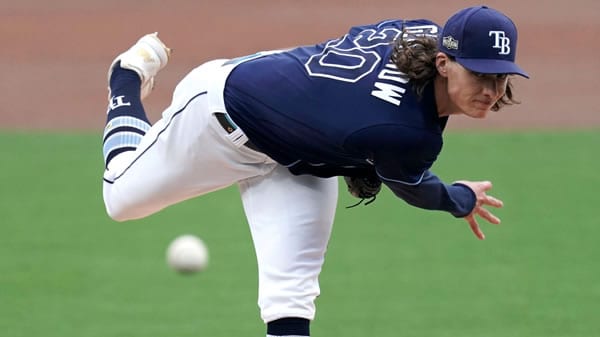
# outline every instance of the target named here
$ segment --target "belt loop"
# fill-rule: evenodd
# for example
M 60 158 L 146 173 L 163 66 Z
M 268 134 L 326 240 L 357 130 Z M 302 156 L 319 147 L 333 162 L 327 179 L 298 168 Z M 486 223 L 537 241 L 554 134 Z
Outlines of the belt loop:
M 232 141 L 235 145 L 239 147 L 245 145 L 248 140 L 247 136 L 245 134 L 240 128 L 236 128 L 230 135 L 230 137 Z
M 222 127 L 228 134 L 228 136 L 234 144 L 238 147 L 245 145 L 248 141 L 247 137 L 244 133 L 232 120 L 227 113 L 218 112 L 213 114 L 217 120 Z
M 227 113 L 219 112 L 212 113 L 223 129 L 228 133 L 229 137 L 235 145 L 239 147 L 243 145 L 257 152 L 261 152 L 248 138 L 242 130 L 236 125 Z

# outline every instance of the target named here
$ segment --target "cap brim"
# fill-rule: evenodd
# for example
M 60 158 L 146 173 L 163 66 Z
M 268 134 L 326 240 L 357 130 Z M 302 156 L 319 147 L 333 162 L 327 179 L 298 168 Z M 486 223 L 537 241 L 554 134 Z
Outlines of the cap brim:
M 505 60 L 487 59 L 461 58 L 457 57 L 456 60 L 459 63 L 464 67 L 472 71 L 485 74 L 513 74 L 522 76 L 529 79 L 529 75 L 516 64 L 513 62 Z

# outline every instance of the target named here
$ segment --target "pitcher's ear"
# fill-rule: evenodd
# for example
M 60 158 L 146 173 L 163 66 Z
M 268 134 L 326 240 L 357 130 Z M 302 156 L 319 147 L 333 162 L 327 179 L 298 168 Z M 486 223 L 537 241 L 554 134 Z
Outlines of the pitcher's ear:
M 449 58 L 445 53 L 439 52 L 436 56 L 435 62 L 437 71 L 441 76 L 446 77 L 447 77 L 448 70 L 448 66 L 450 62 Z

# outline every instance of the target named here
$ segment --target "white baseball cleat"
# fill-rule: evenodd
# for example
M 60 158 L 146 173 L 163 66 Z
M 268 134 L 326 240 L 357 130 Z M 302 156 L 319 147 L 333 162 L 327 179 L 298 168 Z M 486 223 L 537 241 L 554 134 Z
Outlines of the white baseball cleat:
M 108 77 L 109 82 L 116 63 L 120 61 L 120 66 L 125 69 L 133 70 L 141 77 L 141 99 L 147 97 L 154 87 L 154 78 L 160 70 L 164 68 L 167 64 L 172 50 L 166 46 L 158 37 L 158 32 L 142 36 L 133 46 L 123 53 L 116 57 L 109 68 Z M 111 98 L 110 87 L 109 89 L 109 101 Z

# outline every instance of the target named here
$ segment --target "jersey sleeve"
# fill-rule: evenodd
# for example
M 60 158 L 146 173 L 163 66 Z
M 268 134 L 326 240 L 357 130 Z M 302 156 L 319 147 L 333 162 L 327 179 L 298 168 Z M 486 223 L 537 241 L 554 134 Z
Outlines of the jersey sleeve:
M 409 204 L 423 209 L 447 211 L 456 217 L 464 217 L 471 213 L 475 205 L 476 199 L 472 190 L 466 186 L 461 184 L 455 184 L 449 185 L 444 183 L 434 174 L 427 169 L 418 181 L 411 183 L 399 180 L 389 179 L 378 174 L 383 183 L 391 189 L 395 195 L 401 198 Z

